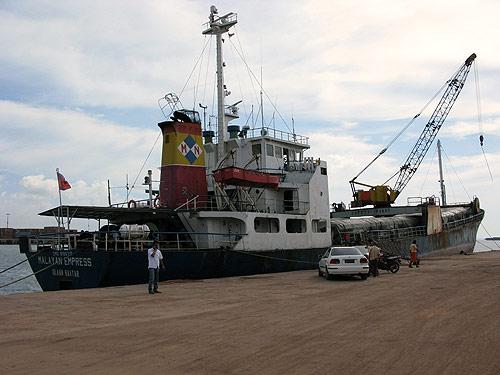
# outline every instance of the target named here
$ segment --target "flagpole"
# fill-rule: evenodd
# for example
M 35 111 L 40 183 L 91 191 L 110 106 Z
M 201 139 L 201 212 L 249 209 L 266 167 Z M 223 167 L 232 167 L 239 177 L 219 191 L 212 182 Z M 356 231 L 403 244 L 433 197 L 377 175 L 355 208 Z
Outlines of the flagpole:
M 59 196 L 59 200 L 60 204 L 58 210 L 58 251 L 60 251 L 60 243 L 61 225 L 61 219 L 62 215 L 61 210 L 62 212 L 62 202 L 61 191 L 59 181 L 59 168 L 56 168 L 56 176 Z

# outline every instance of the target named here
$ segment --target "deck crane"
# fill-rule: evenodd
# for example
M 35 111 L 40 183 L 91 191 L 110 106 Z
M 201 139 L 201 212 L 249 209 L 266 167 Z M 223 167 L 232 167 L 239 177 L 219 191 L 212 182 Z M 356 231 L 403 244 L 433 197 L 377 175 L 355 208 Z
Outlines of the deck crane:
M 475 52 L 468 57 L 464 63 L 458 70 L 446 83 L 443 87 L 447 87 L 438 104 L 406 160 L 399 170 L 383 184 L 372 186 L 355 180 L 376 160 L 389 149 L 388 148 L 402 133 L 420 114 L 415 115 L 408 125 L 365 167 L 350 182 L 353 195 L 353 200 L 350 207 L 363 207 L 369 205 L 373 205 L 376 207 L 387 207 L 392 204 L 408 183 L 417 170 L 460 93 L 464 85 L 472 64 L 476 57 Z M 385 184 L 397 175 L 397 180 L 393 188 Z M 357 185 L 370 189 L 368 190 L 357 189 Z

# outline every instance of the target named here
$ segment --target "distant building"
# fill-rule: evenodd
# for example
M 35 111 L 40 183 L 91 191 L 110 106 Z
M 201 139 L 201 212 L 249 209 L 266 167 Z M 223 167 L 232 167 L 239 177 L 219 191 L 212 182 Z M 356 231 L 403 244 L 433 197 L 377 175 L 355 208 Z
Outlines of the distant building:
M 34 236 L 42 234 L 53 234 L 58 232 L 58 226 L 47 226 L 43 228 L 0 228 L 0 244 L 10 244 L 17 243 L 17 238 L 21 235 L 27 235 Z M 60 228 L 61 233 L 77 233 L 77 230 L 70 230 L 69 232 L 64 228 Z

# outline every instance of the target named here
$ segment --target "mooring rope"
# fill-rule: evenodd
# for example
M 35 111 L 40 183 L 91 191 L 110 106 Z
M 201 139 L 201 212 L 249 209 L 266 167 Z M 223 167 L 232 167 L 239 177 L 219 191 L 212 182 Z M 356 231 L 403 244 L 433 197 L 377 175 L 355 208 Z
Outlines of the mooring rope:
M 0 285 L 0 289 L 1 289 L 8 286 L 23 280 L 27 278 L 38 274 L 54 266 L 56 264 L 51 264 L 39 270 L 38 271 L 26 276 L 3 285 Z
M 47 249 L 45 248 L 41 249 L 43 250 L 38 251 L 25 259 L 1 271 L 0 270 L 0 274 L 1 274 L 11 269 L 16 267 L 21 264 L 27 261 L 33 257 L 40 254 L 41 253 Z
M 317 262 L 305 261 L 284 258 L 274 257 L 259 254 L 251 253 L 247 251 L 236 250 L 232 249 L 225 249 L 228 251 L 239 253 L 247 255 L 275 260 L 276 260 L 299 263 L 312 264 L 317 264 Z

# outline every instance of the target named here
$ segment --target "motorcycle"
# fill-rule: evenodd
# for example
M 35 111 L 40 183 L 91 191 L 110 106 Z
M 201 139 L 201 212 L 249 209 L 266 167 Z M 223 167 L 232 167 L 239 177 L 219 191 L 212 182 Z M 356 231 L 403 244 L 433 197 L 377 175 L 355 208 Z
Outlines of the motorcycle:
M 381 270 L 386 270 L 391 272 L 392 273 L 397 273 L 399 270 L 401 261 L 401 257 L 400 256 L 387 253 L 381 253 L 378 262 L 378 269 Z

